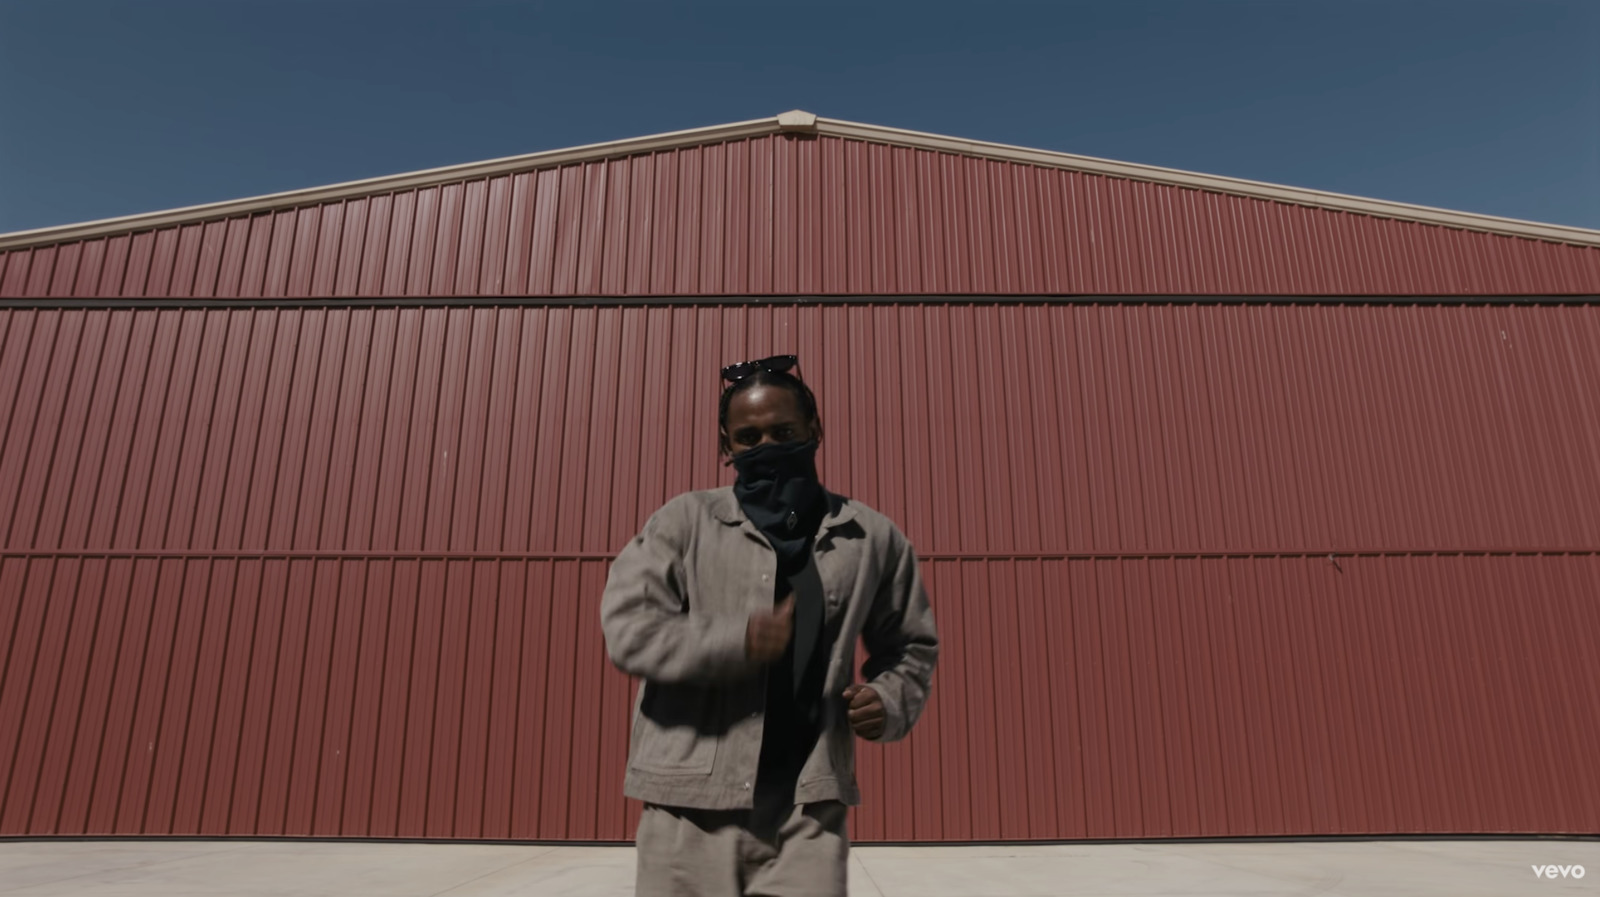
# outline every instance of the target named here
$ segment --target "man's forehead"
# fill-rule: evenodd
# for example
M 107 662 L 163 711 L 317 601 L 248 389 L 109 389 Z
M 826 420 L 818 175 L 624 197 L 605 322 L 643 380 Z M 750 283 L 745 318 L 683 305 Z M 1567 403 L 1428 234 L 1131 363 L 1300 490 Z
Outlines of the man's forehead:
M 735 417 L 750 418 L 767 418 L 793 416 L 800 417 L 800 403 L 792 391 L 781 387 L 756 385 L 733 396 L 729 405 L 730 425 Z

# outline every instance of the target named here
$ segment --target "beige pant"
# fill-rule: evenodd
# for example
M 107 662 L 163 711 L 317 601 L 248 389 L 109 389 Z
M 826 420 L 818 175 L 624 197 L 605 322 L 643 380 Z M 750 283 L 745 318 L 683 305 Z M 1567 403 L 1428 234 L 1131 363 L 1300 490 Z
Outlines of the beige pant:
M 645 805 L 637 836 L 637 897 L 844 897 L 847 892 L 847 807 L 836 801 L 797 806 L 778 824 L 776 832 L 752 832 L 749 811 L 710 811 Z

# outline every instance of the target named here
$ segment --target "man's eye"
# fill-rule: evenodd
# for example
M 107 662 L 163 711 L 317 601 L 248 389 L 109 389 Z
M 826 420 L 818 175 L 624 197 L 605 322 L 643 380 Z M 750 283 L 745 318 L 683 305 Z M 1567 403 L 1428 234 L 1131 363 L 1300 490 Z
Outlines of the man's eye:
M 757 434 L 746 431 L 738 434 L 735 439 L 740 443 L 747 445 L 753 444 L 759 440 L 759 434 Z
M 788 428 L 780 428 L 774 432 L 775 438 L 779 441 L 789 441 L 792 436 L 792 430 Z

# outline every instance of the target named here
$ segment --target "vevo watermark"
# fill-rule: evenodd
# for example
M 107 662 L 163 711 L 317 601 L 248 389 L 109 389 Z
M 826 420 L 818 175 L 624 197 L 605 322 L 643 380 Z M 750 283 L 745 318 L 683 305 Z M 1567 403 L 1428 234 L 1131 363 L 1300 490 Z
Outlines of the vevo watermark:
M 1584 877 L 1586 873 L 1585 868 L 1581 865 L 1562 866 L 1554 865 L 1532 865 L 1532 869 L 1536 877 L 1555 879 L 1559 877 L 1580 879 Z

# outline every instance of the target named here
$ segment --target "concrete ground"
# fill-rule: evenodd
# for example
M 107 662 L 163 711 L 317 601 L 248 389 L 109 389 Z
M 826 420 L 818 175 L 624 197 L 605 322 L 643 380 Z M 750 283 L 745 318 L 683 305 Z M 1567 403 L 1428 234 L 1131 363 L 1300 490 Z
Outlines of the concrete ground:
M 1100 844 L 1084 843 L 1044 846 L 863 847 L 853 850 L 850 893 L 858 897 L 1053 897 L 1060 895 L 1393 895 L 1453 897 L 1600 893 L 1600 840 L 1422 840 Z M 253 897 L 500 897 L 629 897 L 633 892 L 632 848 L 487 844 L 254 841 L 0 841 L 0 895 L 7 897 L 168 897 L 174 895 L 249 895 Z M 1535 878 L 1532 865 L 1585 866 L 1586 877 Z

